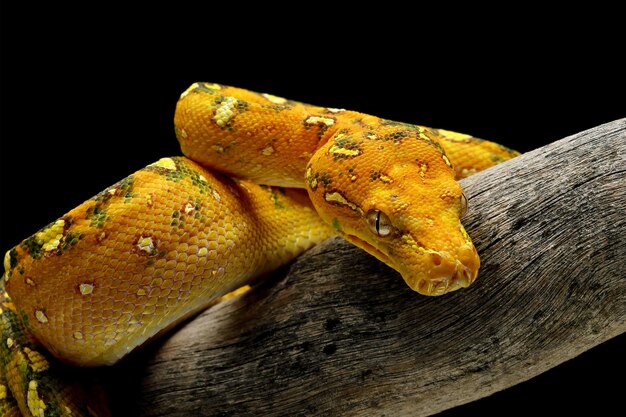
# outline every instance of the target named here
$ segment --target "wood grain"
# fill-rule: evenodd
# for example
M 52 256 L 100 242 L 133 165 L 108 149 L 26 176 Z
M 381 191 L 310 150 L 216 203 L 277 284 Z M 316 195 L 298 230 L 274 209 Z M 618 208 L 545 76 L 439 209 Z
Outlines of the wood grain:
M 113 400 L 129 402 L 125 409 L 142 416 L 280 416 L 284 415 L 399 416 L 429 415 L 483 397 L 526 380 L 626 331 L 626 119 L 620 119 L 551 144 L 461 181 L 471 206 L 463 222 L 481 254 L 482 265 L 478 280 L 470 288 L 437 298 L 423 297 L 411 291 L 396 272 L 338 237 L 324 242 L 250 292 L 209 309 L 155 345 L 131 357 L 112 372 L 133 375 Z

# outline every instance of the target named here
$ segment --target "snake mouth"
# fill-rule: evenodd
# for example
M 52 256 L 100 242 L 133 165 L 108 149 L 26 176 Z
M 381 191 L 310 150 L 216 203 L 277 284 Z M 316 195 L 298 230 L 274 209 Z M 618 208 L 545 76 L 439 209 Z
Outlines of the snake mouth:
M 363 240 L 353 235 L 344 234 L 344 238 L 351 243 L 361 248 L 370 254 L 391 267 L 397 270 L 392 261 L 388 256 L 374 246 Z
M 422 270 L 407 270 L 396 265 L 390 257 L 371 244 L 353 235 L 344 234 L 344 238 L 351 243 L 361 248 L 370 254 L 399 272 L 411 289 L 423 295 L 432 296 L 439 296 L 459 289 L 468 287 L 476 279 L 480 263 L 476 250 L 472 244 L 466 244 L 459 247 L 455 256 L 447 252 L 440 252 L 432 250 L 426 250 L 420 255 L 426 257 L 425 262 L 426 268 Z

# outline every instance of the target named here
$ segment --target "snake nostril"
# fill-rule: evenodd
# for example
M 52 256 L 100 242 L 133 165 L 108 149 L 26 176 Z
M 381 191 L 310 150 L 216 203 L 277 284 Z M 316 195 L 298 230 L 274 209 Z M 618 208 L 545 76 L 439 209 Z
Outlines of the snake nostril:
M 437 266 L 441 265 L 442 261 L 442 257 L 440 254 L 436 253 L 431 253 L 430 256 L 432 261 L 435 266 Z

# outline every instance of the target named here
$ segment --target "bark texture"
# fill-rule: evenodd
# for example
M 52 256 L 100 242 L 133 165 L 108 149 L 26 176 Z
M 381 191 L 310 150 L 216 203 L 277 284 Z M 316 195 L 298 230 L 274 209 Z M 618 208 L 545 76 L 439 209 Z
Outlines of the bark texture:
M 471 207 L 463 221 L 481 256 L 482 265 L 478 280 L 469 288 L 436 298 L 425 297 L 411 291 L 396 272 L 340 238 L 329 239 L 249 293 L 210 308 L 167 338 L 123 363 L 121 369 L 142 376 L 125 387 L 134 414 L 145 416 L 277 416 L 324 415 L 351 416 L 425 416 L 478 399 L 531 378 L 626 330 L 626 119 L 620 119 L 556 142 L 461 181 Z

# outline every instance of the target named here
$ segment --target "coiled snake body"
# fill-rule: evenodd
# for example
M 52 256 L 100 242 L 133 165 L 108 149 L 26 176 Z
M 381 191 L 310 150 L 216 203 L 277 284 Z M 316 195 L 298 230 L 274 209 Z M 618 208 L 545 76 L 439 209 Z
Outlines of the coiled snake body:
M 158 333 L 260 275 L 281 266 L 330 235 L 339 234 L 398 271 L 413 290 L 428 295 L 439 295 L 468 285 L 477 277 L 479 258 L 459 219 L 468 204 L 456 180 L 518 155 L 500 145 L 453 132 L 400 123 L 342 109 L 310 106 L 271 95 L 210 83 L 195 83 L 180 96 L 175 115 L 175 130 L 185 157 L 163 158 L 110 187 L 6 252 L 0 347 L 0 410 L 5 415 L 22 415 L 105 415 L 79 385 L 66 384 L 58 375 L 43 348 L 65 362 L 81 366 L 110 365 Z

